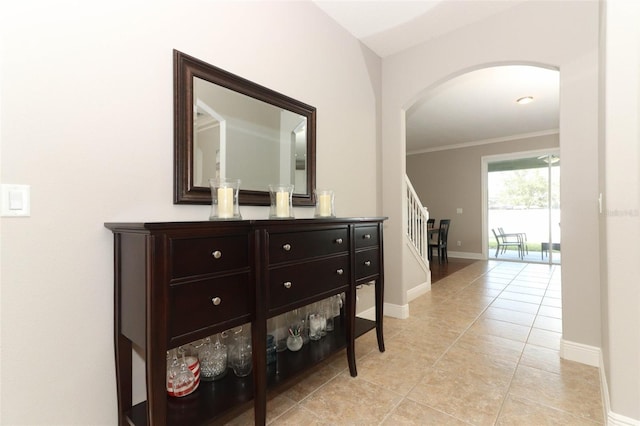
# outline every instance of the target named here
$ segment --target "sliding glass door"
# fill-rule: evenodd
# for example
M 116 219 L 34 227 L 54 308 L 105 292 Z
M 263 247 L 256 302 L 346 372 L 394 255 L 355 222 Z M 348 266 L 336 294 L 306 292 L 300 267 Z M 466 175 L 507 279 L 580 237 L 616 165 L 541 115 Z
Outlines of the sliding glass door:
M 488 258 L 559 264 L 561 259 L 560 222 L 560 159 L 557 151 L 551 151 L 501 156 L 483 157 L 483 169 L 486 174 L 485 181 L 487 253 Z

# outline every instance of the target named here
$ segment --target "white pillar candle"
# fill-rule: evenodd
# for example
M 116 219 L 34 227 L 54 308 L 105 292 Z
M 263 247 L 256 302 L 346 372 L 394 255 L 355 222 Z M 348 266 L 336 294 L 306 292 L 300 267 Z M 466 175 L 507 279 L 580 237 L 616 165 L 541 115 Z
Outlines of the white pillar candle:
M 290 217 L 289 206 L 289 192 L 285 191 L 278 191 L 276 194 L 276 217 Z
M 218 217 L 223 218 L 229 218 L 233 217 L 234 213 L 234 200 L 233 198 L 234 192 L 233 188 L 229 187 L 221 187 L 217 189 L 218 205 Z
M 327 217 L 332 215 L 331 203 L 331 194 L 320 194 L 319 197 L 319 216 L 326 217 Z

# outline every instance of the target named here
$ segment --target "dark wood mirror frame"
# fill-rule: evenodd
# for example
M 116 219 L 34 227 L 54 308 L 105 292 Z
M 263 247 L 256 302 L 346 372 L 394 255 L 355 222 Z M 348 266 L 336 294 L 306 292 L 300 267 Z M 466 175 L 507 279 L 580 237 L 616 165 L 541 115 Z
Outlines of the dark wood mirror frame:
M 293 193 L 293 206 L 313 206 L 315 202 L 316 164 L 316 109 L 308 105 L 221 69 L 178 51 L 174 49 L 174 204 L 211 204 L 211 188 L 194 186 L 193 149 L 194 144 L 193 125 L 193 78 L 197 77 L 250 97 L 293 112 L 307 118 L 307 143 L 306 150 L 307 160 L 306 193 Z M 268 191 L 247 190 L 240 187 L 239 201 L 240 205 L 270 205 L 270 196 Z

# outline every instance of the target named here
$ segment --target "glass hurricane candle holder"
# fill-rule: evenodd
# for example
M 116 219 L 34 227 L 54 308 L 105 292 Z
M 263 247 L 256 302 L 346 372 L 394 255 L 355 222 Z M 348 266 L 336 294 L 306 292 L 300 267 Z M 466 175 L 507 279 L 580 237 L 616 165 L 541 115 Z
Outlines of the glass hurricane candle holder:
M 334 204 L 334 194 L 332 190 L 315 190 L 316 196 L 315 217 L 324 217 L 331 218 L 335 217 Z
M 294 219 L 293 214 L 292 199 L 294 187 L 293 185 L 279 184 L 269 185 L 270 195 L 270 213 L 269 217 L 272 219 Z
M 240 179 L 211 178 L 209 181 L 212 195 L 212 204 L 210 220 L 241 220 L 239 208 L 239 195 Z

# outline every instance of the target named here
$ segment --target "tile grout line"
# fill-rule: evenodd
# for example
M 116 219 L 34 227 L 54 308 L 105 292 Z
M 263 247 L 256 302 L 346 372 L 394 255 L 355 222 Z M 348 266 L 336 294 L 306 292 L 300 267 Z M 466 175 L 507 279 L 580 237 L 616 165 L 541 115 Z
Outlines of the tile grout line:
M 529 328 L 529 331 L 522 350 L 519 357 L 508 385 L 506 388 L 506 392 L 499 409 L 497 415 L 495 419 L 494 426 L 498 422 L 503 412 L 506 402 L 510 395 L 511 388 L 519 367 L 522 360 L 523 355 L 528 343 L 533 328 L 542 304 L 543 299 L 544 301 L 544 295 L 536 311 L 536 313 L 533 322 Z M 550 283 L 551 278 L 554 272 L 552 272 L 547 280 L 547 284 L 545 290 L 545 295 Z M 522 270 L 516 277 L 521 274 Z M 525 267 L 523 270 L 527 268 Z
M 419 380 L 417 380 L 405 395 L 388 411 L 379 424 L 382 425 L 403 401 L 408 400 L 418 404 L 426 406 L 445 415 L 465 423 L 469 424 L 469 422 L 463 420 L 449 413 L 447 413 L 435 407 L 414 401 L 407 396 L 418 386 Z M 442 354 L 431 365 L 432 369 L 440 360 L 458 341 L 477 320 L 484 312 L 488 308 L 486 308 L 459 334 L 452 344 L 448 346 Z M 454 295 L 459 293 L 470 286 L 474 282 L 478 279 L 486 275 L 490 270 L 494 269 L 497 265 L 492 268 L 483 272 L 471 280 L 469 284 L 461 289 L 457 292 L 444 298 L 443 301 L 450 300 Z M 455 275 L 459 272 L 464 270 L 467 268 L 464 268 L 446 277 L 447 278 Z M 421 378 L 425 377 L 425 373 L 421 373 Z
M 512 375 L 506 388 L 506 392 L 497 413 L 493 424 L 496 425 L 503 411 L 506 402 L 510 394 L 510 390 L 514 379 L 530 337 L 532 329 L 534 328 L 535 321 L 539 315 L 540 308 L 549 288 L 551 280 L 555 271 L 555 265 L 550 266 L 553 270 L 546 279 L 545 292 L 537 306 L 533 322 L 529 327 L 526 339 L 523 343 L 523 349 L 521 350 Z M 432 367 L 436 365 L 449 351 L 468 331 L 509 286 L 513 284 L 517 279 L 527 268 L 530 264 L 526 264 L 514 275 L 504 287 L 493 299 L 460 334 L 454 341 L 433 364 Z M 452 299 L 454 295 L 458 294 L 472 286 L 474 282 L 486 275 L 491 271 L 499 267 L 502 264 L 499 264 L 474 279 L 466 286 L 444 300 Z M 450 414 L 444 413 L 450 416 Z
M 486 306 L 483 309 L 457 337 L 437 359 L 432 365 L 432 368 L 437 368 L 435 366 L 468 331 L 488 309 L 493 303 L 518 276 L 526 268 L 526 264 L 520 271 L 514 275 L 499 293 L 495 296 L 493 296 L 493 300 Z M 502 263 L 499 264 L 488 270 L 483 272 L 483 273 L 475 278 L 467 285 L 449 297 L 444 299 L 445 300 L 451 299 L 456 294 L 458 294 L 466 289 L 468 289 L 479 279 L 485 276 L 490 272 L 500 266 Z M 507 397 L 510 386 L 518 366 L 524 350 L 524 346 L 518 359 L 518 360 L 504 398 L 496 416 L 494 423 L 495 424 L 501 413 L 505 401 Z M 458 420 L 469 423 L 448 413 L 443 413 Z M 435 409 L 441 413 L 442 411 L 430 406 L 430 408 Z M 417 386 L 417 382 L 412 388 L 412 390 Z
M 472 305 L 474 301 L 465 297 L 482 285 L 477 281 L 493 272 L 498 272 L 498 277 L 508 282 L 499 284 L 503 287 L 497 291 L 495 296 L 483 296 L 489 301 L 482 309 L 462 330 L 458 331 L 455 339 L 429 367 L 437 370 L 436 366 L 479 320 L 504 292 L 509 290 L 509 287 L 520 284 L 518 278 L 524 278 L 533 268 L 528 268 L 528 264 L 523 266 L 517 271 L 513 268 L 501 268 L 501 266 L 512 262 L 490 262 L 489 267 L 482 270 L 472 269 L 463 274 L 457 273 L 468 268 L 464 268 L 446 277 L 457 275 L 468 283 L 450 294 L 445 292 L 444 296 L 438 303 L 446 301 Z M 549 291 L 555 276 L 557 270 L 553 264 L 551 273 L 545 276 L 546 284 L 541 300 L 537 305 L 533 321 L 529 328 L 513 372 L 505 388 L 506 392 L 503 397 L 493 423 L 496 424 L 502 415 L 518 369 L 521 364 L 522 359 L 536 320 L 540 315 L 542 304 Z M 419 380 L 411 386 L 407 392 L 400 393 L 392 391 L 399 398 L 382 417 L 378 424 L 381 425 L 388 421 L 396 410 L 405 402 L 411 402 L 423 406 L 466 424 L 470 423 L 454 415 L 427 404 L 413 400 L 409 396 L 419 384 Z M 347 370 L 343 368 L 338 370 L 331 377 L 279 415 L 270 420 L 269 424 L 277 423 L 287 413 L 296 408 L 303 410 L 320 419 L 319 414 L 301 405 L 305 401 L 333 382 Z M 524 282 L 536 282 L 536 278 L 544 278 L 533 273 Z M 372 350 L 359 357 L 363 359 L 370 357 L 374 351 Z M 373 385 L 378 385 L 374 382 L 363 378 L 361 380 Z M 574 415 L 554 407 L 548 407 L 555 410 Z M 421 372 L 420 379 L 425 376 L 427 372 Z M 529 302 L 519 301 L 525 304 Z M 535 400 L 531 402 L 538 404 Z M 505 276 L 500 277 L 501 273 Z

